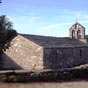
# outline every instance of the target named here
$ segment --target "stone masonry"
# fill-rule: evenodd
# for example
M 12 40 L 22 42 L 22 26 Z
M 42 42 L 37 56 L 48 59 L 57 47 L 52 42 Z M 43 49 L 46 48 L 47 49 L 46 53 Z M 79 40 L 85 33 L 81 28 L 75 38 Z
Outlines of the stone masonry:
M 42 63 L 43 59 L 42 61 L 43 57 L 43 48 L 37 44 L 33 43 L 35 42 L 30 41 L 27 39 L 19 35 L 15 37 L 11 42 L 11 47 L 7 50 L 3 56 L 3 68 L 12 69 L 27 69 L 31 70 L 36 69 L 42 69 L 43 67 L 43 61 Z
M 70 29 L 69 37 L 61 38 L 55 37 L 43 36 L 31 35 L 19 34 L 13 39 L 12 39 L 11 43 L 11 47 L 8 48 L 10 49 L 7 49 L 3 56 L 3 69 L 16 69 L 31 70 L 48 69 L 57 69 L 68 68 L 80 65 L 80 64 L 84 64 L 88 63 L 88 39 L 85 39 L 85 29 L 81 24 L 77 23 L 75 23 Z
M 77 22 L 70 28 L 69 33 L 70 38 L 79 39 L 84 39 L 85 37 L 85 27 L 84 27 L 80 24 Z
M 87 55 L 88 49 L 88 47 L 77 47 L 71 48 L 73 47 L 68 48 L 64 47 L 66 48 L 45 48 L 44 51 L 44 68 L 47 69 L 47 68 L 50 69 L 50 68 L 53 69 L 57 69 L 68 68 L 76 66 L 79 66 L 80 64 L 84 64 L 88 63 L 88 58 L 87 60 L 88 54 Z

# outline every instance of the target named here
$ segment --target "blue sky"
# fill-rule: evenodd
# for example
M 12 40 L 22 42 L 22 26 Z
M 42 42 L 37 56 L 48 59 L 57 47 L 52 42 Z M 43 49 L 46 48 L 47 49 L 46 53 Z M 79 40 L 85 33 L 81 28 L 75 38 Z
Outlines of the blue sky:
M 7 15 L 8 18 L 13 22 L 14 28 L 15 30 L 16 28 L 17 32 L 27 34 L 35 34 L 40 35 L 55 36 L 62 37 L 69 36 L 69 28 L 77 21 L 83 25 L 86 29 L 86 34 L 88 34 L 88 0 L 2 0 L 2 3 L 0 7 L 0 15 Z

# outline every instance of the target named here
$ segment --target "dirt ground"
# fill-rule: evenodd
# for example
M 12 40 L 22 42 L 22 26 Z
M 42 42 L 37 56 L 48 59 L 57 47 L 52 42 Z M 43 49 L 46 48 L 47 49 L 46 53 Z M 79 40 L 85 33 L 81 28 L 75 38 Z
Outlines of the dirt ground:
M 77 81 L 67 82 L 41 82 L 27 83 L 0 83 L 0 88 L 88 88 L 88 81 L 82 80 L 81 81 Z

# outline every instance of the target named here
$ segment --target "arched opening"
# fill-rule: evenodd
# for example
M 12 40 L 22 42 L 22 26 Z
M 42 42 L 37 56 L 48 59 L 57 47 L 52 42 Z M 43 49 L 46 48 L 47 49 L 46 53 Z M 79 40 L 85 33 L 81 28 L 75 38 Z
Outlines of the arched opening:
M 73 29 L 72 34 L 72 38 L 75 38 L 75 31 Z
M 80 39 L 81 39 L 81 31 L 79 29 L 77 32 L 77 38 Z

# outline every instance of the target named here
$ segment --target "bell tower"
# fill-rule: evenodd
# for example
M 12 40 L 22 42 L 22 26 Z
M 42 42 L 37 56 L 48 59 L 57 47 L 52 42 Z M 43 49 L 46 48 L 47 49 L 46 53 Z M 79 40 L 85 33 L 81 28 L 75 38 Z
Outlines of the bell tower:
M 80 23 L 76 22 L 77 23 L 73 24 L 74 25 L 70 28 L 69 33 L 69 37 L 72 39 L 85 39 L 85 27 L 83 27 Z

